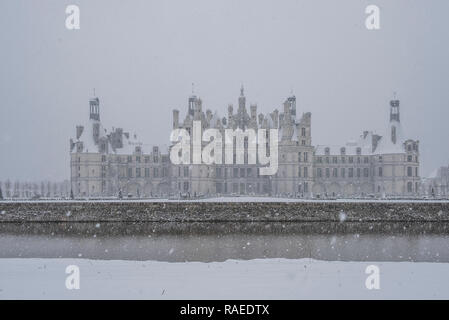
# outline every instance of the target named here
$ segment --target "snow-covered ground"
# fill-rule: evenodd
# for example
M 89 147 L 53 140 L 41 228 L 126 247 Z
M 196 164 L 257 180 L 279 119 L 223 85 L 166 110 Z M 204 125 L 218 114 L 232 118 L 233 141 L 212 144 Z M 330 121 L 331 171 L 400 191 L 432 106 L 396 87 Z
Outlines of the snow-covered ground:
M 331 299 L 345 299 L 349 298 L 362 299 L 449 299 L 449 264 L 441 263 L 384 262 L 350 262 L 322 261 L 307 259 L 292 260 L 286 259 L 231 260 L 208 263 L 197 262 L 175 263 L 147 261 L 97 260 L 79 259 L 0 259 L 0 299 L 115 299 L 119 298 L 148 299 L 312 299 L 316 298 Z M 80 289 L 68 290 L 65 285 L 67 274 L 65 273 L 67 265 L 75 265 L 79 267 L 80 275 Z M 367 290 L 365 283 L 368 276 L 365 272 L 368 265 L 377 265 L 380 271 L 380 289 Z
M 241 203 L 249 202 L 307 202 L 330 203 L 341 202 L 348 203 L 346 202 L 363 203 L 448 203 L 449 199 L 445 200 L 404 199 L 337 199 L 333 200 L 319 199 L 284 198 L 278 197 L 259 197 L 244 196 L 240 197 L 216 197 L 186 200 L 157 198 L 151 199 L 132 199 L 132 198 L 123 200 L 115 199 L 88 199 L 66 200 L 2 200 L 0 203 L 10 203 L 14 202 L 33 203 L 76 202 L 76 203 L 93 202 L 243 202 Z

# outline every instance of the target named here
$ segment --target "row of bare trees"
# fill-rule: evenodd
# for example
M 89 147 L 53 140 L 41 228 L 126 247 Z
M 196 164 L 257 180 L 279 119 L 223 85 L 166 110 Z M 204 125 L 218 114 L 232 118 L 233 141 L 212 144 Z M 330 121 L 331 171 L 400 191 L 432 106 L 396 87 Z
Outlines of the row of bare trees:
M 37 182 L 15 181 L 13 182 L 9 179 L 5 181 L 0 181 L 0 199 L 28 199 L 51 198 L 69 198 L 71 195 L 70 181 L 66 180 L 59 182 L 43 181 Z

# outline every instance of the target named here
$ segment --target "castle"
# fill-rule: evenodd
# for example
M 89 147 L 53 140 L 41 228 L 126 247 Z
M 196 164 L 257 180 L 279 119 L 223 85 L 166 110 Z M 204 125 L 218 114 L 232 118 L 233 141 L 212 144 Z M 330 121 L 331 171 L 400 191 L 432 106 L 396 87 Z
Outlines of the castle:
M 292 95 L 284 101 L 282 112 L 276 109 L 268 114 L 257 113 L 257 104 L 250 105 L 248 114 L 244 89 L 242 85 L 236 111 L 229 104 L 226 117 L 220 117 L 217 112 L 203 109 L 203 101 L 195 95 L 189 97 L 185 116 L 181 122 L 179 110 L 173 110 L 173 129 L 184 129 L 191 134 L 195 122 L 200 123 L 202 129 L 214 128 L 223 133 L 226 129 L 256 130 L 263 129 L 278 129 L 278 169 L 275 175 L 260 175 L 260 165 L 249 163 L 248 158 L 253 150 L 248 149 L 248 139 L 245 137 L 245 151 L 234 149 L 233 164 L 174 164 L 170 162 L 170 150 L 174 144 L 163 150 L 156 146 L 148 149 L 134 135 L 118 127 L 109 132 L 102 126 L 100 119 L 100 103 L 98 98 L 92 98 L 89 103 L 89 121 L 85 126 L 76 126 L 76 138 L 70 140 L 71 184 L 74 196 L 97 197 L 118 196 L 138 198 L 151 197 L 194 197 L 212 195 L 265 195 L 309 198 L 417 196 L 420 189 L 419 162 L 419 141 L 404 138 L 400 120 L 400 101 L 395 99 L 390 102 L 389 136 L 381 136 L 367 130 L 356 140 L 341 146 L 312 145 L 311 124 L 311 112 L 297 113 L 296 97 Z M 241 156 L 245 160 L 243 164 L 236 164 L 235 158 Z

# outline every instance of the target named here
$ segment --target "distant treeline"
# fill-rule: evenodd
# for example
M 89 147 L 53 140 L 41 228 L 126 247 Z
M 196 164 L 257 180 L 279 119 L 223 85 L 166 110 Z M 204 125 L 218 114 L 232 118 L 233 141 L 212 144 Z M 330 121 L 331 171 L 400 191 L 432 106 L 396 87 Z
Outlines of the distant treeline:
M 5 181 L 0 181 L 0 199 L 27 199 L 50 198 L 66 198 L 70 197 L 71 193 L 70 185 L 70 181 L 66 180 L 61 182 L 43 181 L 36 182 L 16 181 L 13 182 L 9 179 Z

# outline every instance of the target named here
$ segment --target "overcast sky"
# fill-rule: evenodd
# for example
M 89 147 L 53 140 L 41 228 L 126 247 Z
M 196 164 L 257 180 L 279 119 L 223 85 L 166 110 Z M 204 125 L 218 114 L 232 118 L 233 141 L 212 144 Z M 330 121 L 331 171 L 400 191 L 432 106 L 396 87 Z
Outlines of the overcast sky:
M 182 0 L 177 1 L 157 0 L 127 1 L 97 0 L 79 1 L 43 0 L 35 1 L 1 0 L 0 9 L 0 180 L 69 179 L 69 138 L 75 136 L 75 126 L 88 118 L 88 102 L 94 87 L 101 101 L 101 119 L 107 128 L 120 126 L 136 134 L 147 144 L 167 144 L 172 122 L 172 108 L 179 108 L 183 120 L 193 81 L 196 94 L 203 98 L 203 106 L 225 115 L 228 103 L 237 103 L 240 85 L 244 84 L 248 103 L 257 103 L 260 112 L 270 112 L 275 108 L 281 109 L 283 100 L 292 92 L 297 96 L 299 113 L 312 111 L 312 144 L 342 144 L 359 136 L 363 130 L 372 130 L 384 135 L 389 120 L 389 102 L 395 90 L 401 102 L 401 120 L 408 138 L 420 139 L 422 174 L 427 175 L 437 167 L 449 164 L 449 18 L 449 0 L 369 0 L 280 0 Z M 370 31 L 365 28 L 365 9 L 370 3 L 380 6 L 381 30 Z M 67 30 L 65 26 L 67 4 L 77 4 L 81 11 L 81 30 Z

